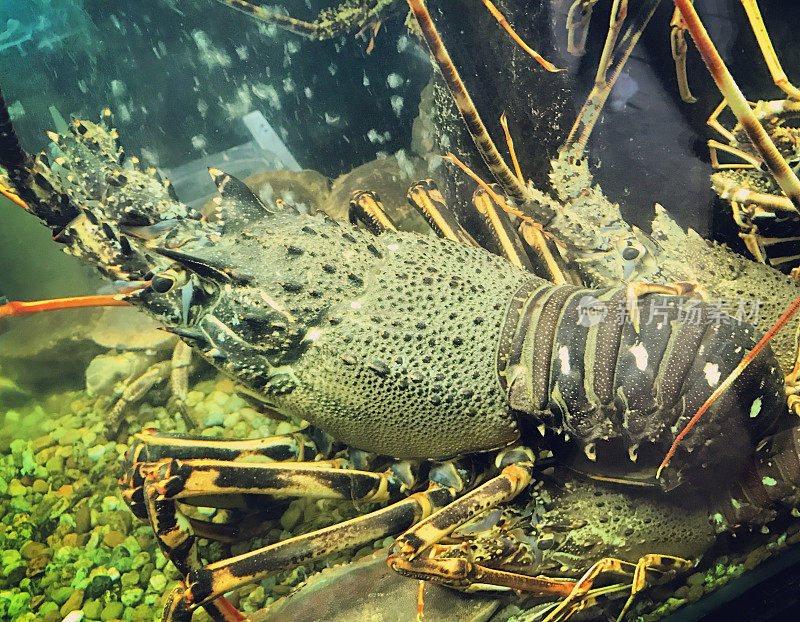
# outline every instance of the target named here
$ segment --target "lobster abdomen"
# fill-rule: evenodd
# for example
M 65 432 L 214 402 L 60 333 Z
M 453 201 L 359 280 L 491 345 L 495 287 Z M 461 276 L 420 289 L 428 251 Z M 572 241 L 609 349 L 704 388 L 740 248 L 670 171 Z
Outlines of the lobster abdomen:
M 626 289 L 589 290 L 572 287 L 540 286 L 519 294 L 510 308 L 498 360 L 499 376 L 514 410 L 534 415 L 546 425 L 569 435 L 579 447 L 583 464 L 610 474 L 654 467 L 697 410 L 755 344 L 755 329 L 695 299 L 651 294 L 638 299 L 639 331 L 633 327 L 626 305 Z M 786 412 L 780 366 L 772 351 L 766 348 L 728 390 L 724 392 L 682 442 L 672 473 L 665 472 L 664 486 L 672 488 L 690 475 L 695 483 L 706 477 L 722 482 L 739 474 L 758 440 L 784 426 L 779 417 Z

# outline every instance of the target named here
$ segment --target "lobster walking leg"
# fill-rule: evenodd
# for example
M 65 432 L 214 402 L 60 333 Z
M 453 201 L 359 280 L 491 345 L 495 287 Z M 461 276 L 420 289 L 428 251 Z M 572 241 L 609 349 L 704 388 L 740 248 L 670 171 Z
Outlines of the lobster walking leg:
M 128 461 L 132 464 L 144 462 L 155 462 L 167 458 L 182 460 L 204 458 L 233 461 L 249 458 L 267 458 L 277 461 L 310 461 L 321 455 L 326 458 L 330 453 L 330 437 L 315 429 L 310 435 L 308 432 L 244 440 L 215 440 L 207 437 L 160 433 L 156 430 L 148 429 L 133 436 L 134 441 L 128 453 Z
M 588 33 L 588 29 L 592 14 L 593 7 L 599 0 L 574 0 L 569 10 L 567 18 L 568 44 L 567 43 L 569 53 L 578 56 L 582 56 L 585 52 L 585 44 Z
M 605 572 L 632 573 L 634 577 L 632 582 L 631 595 L 617 620 L 622 620 L 636 593 L 645 587 L 645 571 L 649 569 L 663 572 L 667 572 L 672 570 L 683 571 L 690 569 L 693 565 L 689 560 L 671 556 L 653 554 L 642 557 L 636 565 L 614 558 L 605 558 L 598 561 L 590 567 L 575 585 L 571 592 L 542 622 L 554 622 L 567 619 L 571 614 L 585 608 L 584 597 L 589 593 L 594 582 L 598 576 Z
M 533 476 L 533 456 L 526 447 L 508 452 L 507 457 L 515 461 L 504 467 L 500 474 L 419 523 L 399 537 L 391 547 L 387 563 L 396 572 L 419 579 L 432 580 L 456 587 L 467 588 L 471 579 L 470 571 L 474 569 L 440 560 L 421 557 L 422 553 L 435 545 L 462 524 L 481 512 L 513 499 L 527 487 Z M 502 581 L 514 580 L 513 573 L 501 573 L 495 580 Z M 481 580 L 487 579 L 487 570 L 481 569 L 484 573 Z M 507 585 L 502 582 L 498 585 Z
M 451 502 L 456 494 L 455 490 L 433 483 L 426 491 L 416 493 L 387 507 L 327 528 L 308 533 L 188 572 L 185 583 L 179 584 L 168 597 L 163 619 L 176 622 L 188 621 L 194 609 L 228 592 L 249 583 L 259 581 L 271 575 L 332 554 L 340 551 L 365 545 L 379 539 L 402 531 Z
M 756 0 L 740 0 L 743 7 L 747 15 L 775 85 L 785 92 L 789 98 L 796 100 L 800 100 L 800 90 L 789 81 L 778 59 L 763 22 L 758 5 Z
M 517 34 L 502 14 L 490 0 L 482 0 L 484 4 L 491 14 L 518 45 L 544 68 L 548 71 L 553 72 L 564 71 L 557 68 L 551 63 L 545 59 L 538 53 L 527 45 Z
M 117 432 L 124 420 L 125 413 L 130 405 L 143 399 L 153 386 L 166 380 L 170 376 L 172 368 L 170 361 L 162 361 L 151 366 L 138 377 L 129 382 L 110 411 L 105 421 L 105 428 L 112 434 Z
M 686 26 L 680 12 L 676 7 L 670 25 L 671 26 L 670 41 L 672 55 L 675 63 L 676 76 L 680 95 L 682 100 L 687 103 L 696 103 L 697 99 L 692 94 L 689 87 L 686 66 L 686 62 L 688 46 L 685 38 Z
M 376 0 L 371 3 L 366 3 L 363 8 L 354 8 L 350 6 L 345 9 L 341 7 L 321 13 L 315 20 L 310 22 L 294 18 L 285 14 L 270 10 L 243 0 L 217 0 L 222 3 L 249 15 L 258 20 L 270 24 L 274 24 L 286 30 L 318 40 L 326 40 L 356 30 L 362 30 L 374 23 L 379 23 L 383 16 L 387 13 L 397 4 L 397 0 Z
M 705 294 L 702 286 L 692 283 L 682 282 L 662 284 L 656 284 L 636 281 L 628 284 L 626 292 L 626 304 L 628 313 L 635 330 L 638 332 L 640 323 L 640 314 L 638 306 L 638 299 L 647 294 L 659 294 L 681 296 L 687 296 L 696 295 L 703 299 Z
M 317 444 L 309 438 L 298 439 L 298 435 L 243 441 L 219 441 L 163 435 L 150 431 L 138 436 L 130 455 L 134 463 L 125 481 L 127 488 L 124 496 L 135 515 L 150 522 L 164 551 L 184 576 L 202 569 L 195 547 L 196 537 L 208 537 L 221 540 L 241 539 L 254 530 L 246 522 L 242 530 L 240 522 L 228 533 L 216 525 L 186 518 L 177 503 L 228 507 L 243 495 L 300 496 L 350 499 L 366 503 L 399 496 L 405 492 L 408 471 L 398 464 L 399 477 L 392 472 L 376 473 L 339 468 L 345 463 L 341 459 L 302 463 L 252 463 L 231 461 L 243 458 L 314 454 L 321 448 L 327 452 L 331 447 L 325 434 Z M 169 598 L 165 612 L 166 619 L 183 619 L 191 616 L 191 591 L 179 586 Z M 202 605 L 214 619 L 227 621 L 243 619 L 224 599 L 209 598 Z M 396 530 L 375 535 L 368 529 L 356 530 L 364 540 L 355 541 L 352 546 L 402 530 L 406 525 L 401 524 Z M 184 460 L 162 459 L 157 462 L 140 462 L 159 458 L 164 455 L 194 456 Z M 284 569 L 285 557 L 271 566 L 273 572 Z M 297 556 L 295 565 L 305 562 L 301 556 Z M 209 454 L 219 459 L 208 459 Z
M 371 191 L 356 191 L 351 198 L 348 214 L 350 223 L 354 225 L 360 222 L 364 225 L 366 229 L 375 235 L 379 235 L 388 230 L 397 231 L 397 227 L 390 217 L 387 213 L 377 194 Z
M 190 412 L 186 403 L 189 387 L 189 374 L 192 362 L 192 348 L 180 339 L 174 347 L 172 356 L 170 362 L 170 376 L 169 380 L 171 392 L 171 401 L 188 426 L 192 428 L 198 428 L 198 423 Z
M 479 246 L 478 244 L 459 222 L 455 215 L 448 207 L 441 193 L 433 180 L 428 179 L 417 182 L 410 187 L 407 193 L 407 200 L 422 216 L 434 232 L 441 238 L 457 241 L 470 246 Z
M 527 188 L 517 179 L 514 173 L 506 164 L 490 136 L 458 72 L 441 40 L 423 0 L 407 0 L 419 26 L 428 47 L 438 66 L 481 156 L 494 177 L 507 193 L 516 201 L 525 202 L 528 196 Z

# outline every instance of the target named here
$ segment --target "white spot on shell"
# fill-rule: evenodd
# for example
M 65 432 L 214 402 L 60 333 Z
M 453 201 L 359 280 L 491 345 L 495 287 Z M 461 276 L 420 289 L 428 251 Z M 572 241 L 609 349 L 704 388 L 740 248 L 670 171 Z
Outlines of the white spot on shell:
M 361 303 L 357 301 L 355 301 L 350 303 L 350 305 L 352 309 L 356 310 L 361 309 Z
M 570 372 L 569 354 L 567 346 L 563 346 L 558 349 L 558 354 L 561 364 L 561 373 L 565 374 L 569 374 Z
M 399 250 L 399 245 L 397 244 L 388 244 L 386 248 L 391 251 L 395 251 Z
M 648 361 L 648 354 L 643 344 L 640 343 L 630 347 L 630 352 L 634 357 L 636 366 L 639 370 L 643 371 L 647 369 Z
M 721 377 L 721 373 L 717 364 L 708 362 L 704 367 L 704 373 L 709 386 L 716 386 L 719 382 Z
M 761 410 L 762 402 L 762 397 L 757 397 L 753 402 L 750 409 L 750 417 L 753 418 L 757 417 Z
M 404 80 L 399 74 L 395 73 L 390 73 L 387 77 L 387 84 L 393 89 L 397 88 L 402 85 Z
M 307 333 L 305 339 L 312 342 L 319 338 L 322 333 L 322 330 L 318 328 L 311 328 Z

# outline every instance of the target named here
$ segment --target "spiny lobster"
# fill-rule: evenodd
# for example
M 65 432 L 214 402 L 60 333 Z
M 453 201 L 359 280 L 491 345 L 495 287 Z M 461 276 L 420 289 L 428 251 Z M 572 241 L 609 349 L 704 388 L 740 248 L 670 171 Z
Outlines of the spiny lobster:
M 402 573 L 459 587 L 489 585 L 566 596 L 548 619 L 564 619 L 578 606 L 599 571 L 632 569 L 631 562 L 599 559 L 578 582 L 497 570 L 462 558 L 425 557 L 460 525 L 485 510 L 519 495 L 537 474 L 536 448 L 548 443 L 559 459 L 596 478 L 704 495 L 717 491 L 716 506 L 731 524 L 768 520 L 773 502 L 797 505 L 799 431 L 782 406 L 779 364 L 766 348 L 695 426 L 655 485 L 651 477 L 664 451 L 755 341 L 752 327 L 723 316 L 712 322 L 709 307 L 696 305 L 696 322 L 683 321 L 691 300 L 648 293 L 635 302 L 640 322 L 628 321 L 627 289 L 596 290 L 552 285 L 484 251 L 447 240 L 435 241 L 377 226 L 378 236 L 342 226 L 321 215 L 306 215 L 264 204 L 239 181 L 215 169 L 222 223 L 212 225 L 197 218 L 171 196 L 169 184 L 127 162 L 113 132 L 88 122 L 74 122 L 72 136 L 51 136 L 65 156 L 52 162 L 22 152 L 3 104 L 0 114 L 0 160 L 23 203 L 54 230 L 55 238 L 110 278 L 127 282 L 134 291 L 121 298 L 146 310 L 282 413 L 299 414 L 343 443 L 383 455 L 417 462 L 503 449 L 487 474 L 471 475 L 466 459 L 420 468 L 431 485 L 419 487 L 409 461 L 383 460 L 384 473 L 348 468 L 359 463 L 357 453 L 305 463 L 305 455 L 333 456 L 332 442 L 326 435 L 225 442 L 141 434 L 133 451 L 126 496 L 135 514 L 152 522 L 163 548 L 187 579 L 170 595 L 164 617 L 187 620 L 199 605 L 221 620 L 238 617 L 221 595 L 237 586 L 318 557 L 407 529 L 391 550 L 390 565 Z M 364 517 L 203 567 L 197 559 L 192 529 L 179 512 L 177 501 L 195 502 L 214 494 L 313 495 L 344 497 L 364 502 L 393 500 L 411 495 Z M 641 579 L 646 569 L 686 568 L 687 560 L 651 554 L 639 559 L 634 574 Z M 412 188 L 428 198 L 426 205 L 461 234 L 432 188 Z M 270 464 L 234 461 L 245 455 L 267 456 L 281 462 Z M 585 312 L 612 309 L 598 319 Z
M 7 117 L 2 119 L 3 163 L 24 201 L 72 253 L 97 265 L 102 274 L 140 288 L 123 298 L 148 312 L 280 412 L 299 414 L 345 444 L 395 458 L 439 459 L 506 447 L 497 464 L 501 471 L 486 482 L 449 462 L 429 469 L 430 487 L 421 490 L 406 462 L 388 462 L 385 473 L 342 469 L 341 461 L 253 464 L 230 461 L 248 452 L 284 460 L 322 451 L 326 442 L 285 438 L 232 442 L 169 438 L 151 433 L 138 436 L 126 493 L 136 514 L 153 522 L 162 546 L 188 579 L 169 601 L 166 619 L 181 619 L 203 604 L 220 616 L 232 615 L 219 596 L 237 585 L 343 548 L 401 531 L 427 516 L 398 540 L 390 563 L 403 573 L 456 585 L 487 583 L 568 594 L 579 584 L 475 567 L 458 580 L 448 562 L 419 555 L 476 513 L 521 493 L 536 471 L 534 453 L 518 442 L 540 448 L 539 425 L 559 458 L 601 478 L 644 481 L 690 416 L 754 343 L 752 327 L 734 322 L 708 323 L 709 309 L 700 303 L 697 323 L 676 320 L 690 300 L 675 296 L 645 295 L 637 303 L 642 320 L 638 333 L 622 313 L 582 322 L 582 302 L 624 302 L 626 289 L 588 290 L 575 286 L 554 286 L 488 252 L 451 241 L 388 230 L 377 236 L 325 218 L 266 206 L 239 181 L 217 170 L 211 171 L 220 190 L 222 223 L 212 224 L 195 219 L 169 195 L 168 186 L 127 163 L 113 133 L 89 122 L 74 122 L 72 136 L 51 135 L 66 156 L 49 165 L 42 156 L 34 162 L 19 148 Z M 659 482 L 667 489 L 724 490 L 725 513 L 733 524 L 773 515 L 766 508 L 776 499 L 795 503 L 800 432 L 782 405 L 780 368 L 767 348 L 686 438 Z M 374 514 L 205 567 L 196 559 L 191 531 L 181 519 L 175 502 L 220 493 L 319 494 L 376 502 L 415 492 Z M 666 557 L 647 564 L 669 565 Z

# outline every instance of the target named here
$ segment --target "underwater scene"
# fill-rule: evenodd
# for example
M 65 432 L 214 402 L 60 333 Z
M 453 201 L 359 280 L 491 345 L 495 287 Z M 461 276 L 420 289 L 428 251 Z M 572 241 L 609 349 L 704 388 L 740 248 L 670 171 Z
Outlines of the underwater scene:
M 784 0 L 69 0 L 0 0 L 0 620 L 19 621 L 479 622 L 782 620 L 800 612 L 800 319 L 800 41 L 800 4 Z

